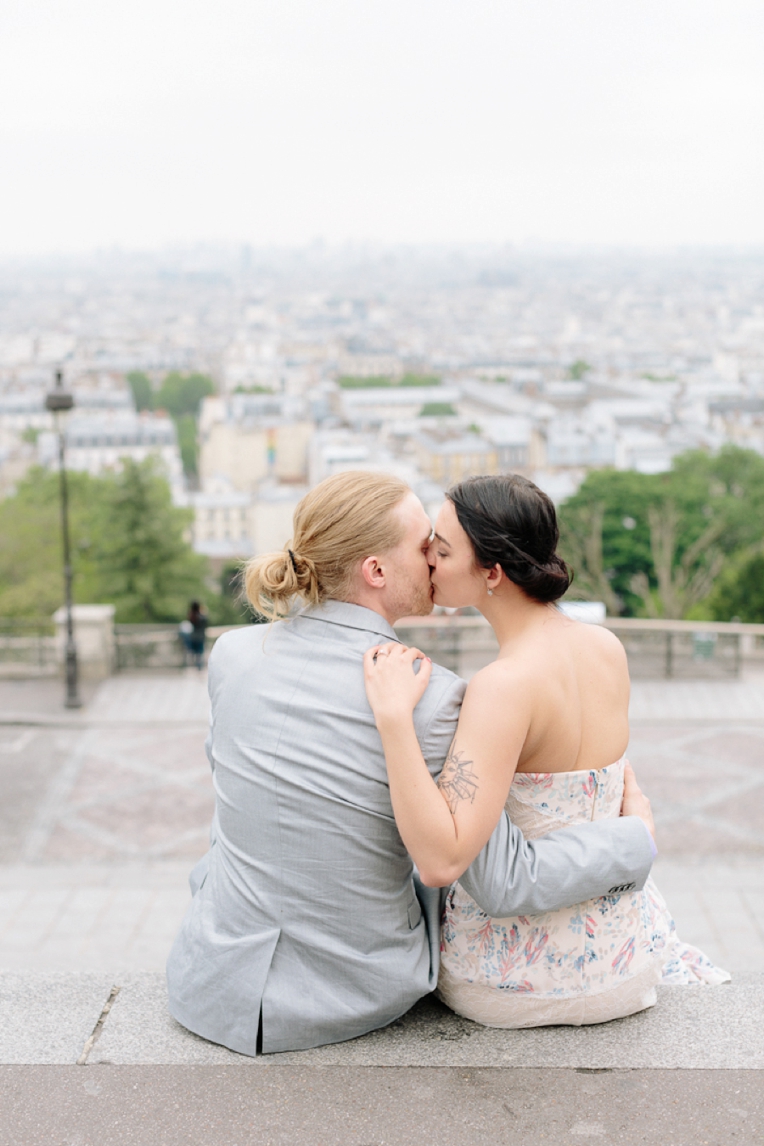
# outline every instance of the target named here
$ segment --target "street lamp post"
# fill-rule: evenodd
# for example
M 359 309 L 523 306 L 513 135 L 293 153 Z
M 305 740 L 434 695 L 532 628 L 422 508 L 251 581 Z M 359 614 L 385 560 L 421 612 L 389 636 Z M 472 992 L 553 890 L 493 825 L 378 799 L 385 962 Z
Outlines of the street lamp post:
M 68 491 L 65 464 L 65 435 L 60 419 L 60 413 L 71 410 L 74 404 L 73 394 L 64 391 L 62 372 L 56 371 L 56 387 L 46 396 L 46 408 L 53 413 L 58 437 L 61 517 L 63 548 L 65 600 L 67 633 L 65 651 L 65 673 L 66 683 L 65 708 L 80 708 L 82 703 L 78 693 L 78 678 L 77 653 L 74 632 L 72 608 L 72 571 L 70 550 L 68 510 Z

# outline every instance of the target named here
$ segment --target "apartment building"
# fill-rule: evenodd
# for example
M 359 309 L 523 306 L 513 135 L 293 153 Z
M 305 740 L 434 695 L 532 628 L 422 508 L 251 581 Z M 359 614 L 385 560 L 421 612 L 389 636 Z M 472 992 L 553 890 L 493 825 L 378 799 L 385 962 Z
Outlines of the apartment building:
M 262 482 L 269 480 L 291 483 L 304 483 L 307 478 L 309 441 L 314 428 L 304 400 L 290 395 L 235 394 L 225 397 L 205 398 L 200 419 L 200 450 L 199 471 L 202 488 L 218 479 L 226 479 L 235 490 L 255 493 Z

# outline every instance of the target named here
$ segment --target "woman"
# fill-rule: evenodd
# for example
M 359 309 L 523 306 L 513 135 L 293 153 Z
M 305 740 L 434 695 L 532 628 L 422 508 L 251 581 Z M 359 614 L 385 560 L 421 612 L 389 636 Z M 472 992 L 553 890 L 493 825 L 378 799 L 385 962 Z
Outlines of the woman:
M 413 729 L 412 713 L 427 684 L 431 666 L 418 650 L 380 645 L 365 654 L 367 692 L 383 742 L 394 812 L 401 835 L 426 884 L 444 886 L 457 879 L 484 846 L 504 806 L 528 839 L 567 825 L 619 814 L 627 765 L 629 678 L 623 646 L 607 629 L 571 621 L 553 605 L 570 586 L 568 569 L 556 552 L 558 530 L 553 503 L 532 482 L 517 475 L 471 478 L 452 488 L 438 517 L 429 555 L 435 604 L 476 607 L 492 625 L 499 644 L 499 657 L 474 677 L 467 691 L 455 737 L 437 787 L 431 783 Z M 651 881 L 643 892 L 610 896 L 542 916 L 490 919 L 456 882 L 448 896 L 443 924 L 439 995 L 456 1012 L 487 1025 L 509 1027 L 602 1022 L 647 1008 L 655 1003 L 657 982 L 723 982 L 729 978 L 698 951 L 679 943 L 664 901 Z
M 201 670 L 204 665 L 204 655 L 206 631 L 208 624 L 207 615 L 198 601 L 191 601 L 186 619 L 180 624 L 180 635 L 184 645 L 185 652 L 190 653 L 197 668 Z

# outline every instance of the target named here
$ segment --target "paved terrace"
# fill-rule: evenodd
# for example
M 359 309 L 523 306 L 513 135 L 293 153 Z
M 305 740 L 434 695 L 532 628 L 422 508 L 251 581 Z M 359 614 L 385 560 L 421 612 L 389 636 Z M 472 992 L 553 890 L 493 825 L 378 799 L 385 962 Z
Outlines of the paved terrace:
M 0 683 L 0 960 L 4 1021 L 0 1030 L 1 1146 L 46 1143 L 222 1144 L 315 1142 L 378 1146 L 429 1141 L 498 1142 L 725 1144 L 764 1141 L 764 679 L 636 682 L 633 695 L 630 757 L 654 804 L 661 848 L 654 875 L 672 907 L 680 933 L 733 973 L 733 984 L 715 989 L 662 988 L 656 1009 L 603 1027 L 506 1032 L 478 1029 L 428 999 L 394 1027 L 342 1046 L 252 1060 L 213 1046 L 185 1032 L 166 1015 L 162 967 L 186 903 L 188 870 L 204 849 L 212 806 L 209 770 L 203 749 L 207 712 L 204 673 L 112 677 L 89 695 L 86 708 L 73 714 L 61 708 L 61 685 L 54 681 Z

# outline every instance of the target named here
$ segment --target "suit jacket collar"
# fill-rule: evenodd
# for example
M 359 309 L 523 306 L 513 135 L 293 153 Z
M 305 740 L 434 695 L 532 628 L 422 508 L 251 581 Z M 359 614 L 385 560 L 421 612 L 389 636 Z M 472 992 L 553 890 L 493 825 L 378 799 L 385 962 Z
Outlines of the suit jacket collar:
M 328 600 L 317 606 L 310 606 L 300 611 L 299 616 L 306 619 L 313 619 L 377 634 L 393 641 L 400 642 L 394 630 L 387 620 L 374 611 L 356 604 L 335 600 Z

